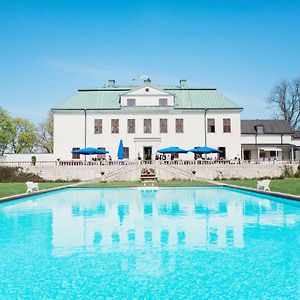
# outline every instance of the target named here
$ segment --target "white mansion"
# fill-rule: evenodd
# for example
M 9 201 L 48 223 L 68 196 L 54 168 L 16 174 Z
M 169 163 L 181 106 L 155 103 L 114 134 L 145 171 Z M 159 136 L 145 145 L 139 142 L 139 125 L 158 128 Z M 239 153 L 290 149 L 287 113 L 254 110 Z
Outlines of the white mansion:
M 227 98 L 214 88 L 196 88 L 187 86 L 186 81 L 181 79 L 178 86 L 152 86 L 150 80 L 145 80 L 144 85 L 136 87 L 131 86 L 125 87 L 116 85 L 115 80 L 109 80 L 107 87 L 86 89 L 81 89 L 74 95 L 52 109 L 54 116 L 54 158 L 62 160 L 74 160 L 83 159 L 78 155 L 72 155 L 71 151 L 80 148 L 91 147 L 104 149 L 108 150 L 113 160 L 117 159 L 117 153 L 120 140 L 124 142 L 125 158 L 134 159 L 140 157 L 145 160 L 154 159 L 158 149 L 175 146 L 188 150 L 200 146 L 207 146 L 219 149 L 223 152 L 218 158 L 235 159 L 289 159 L 296 158 L 297 143 L 292 140 L 293 132 L 287 121 L 249 120 L 241 121 L 240 116 L 242 108 Z M 181 154 L 181 158 L 193 159 L 193 153 Z

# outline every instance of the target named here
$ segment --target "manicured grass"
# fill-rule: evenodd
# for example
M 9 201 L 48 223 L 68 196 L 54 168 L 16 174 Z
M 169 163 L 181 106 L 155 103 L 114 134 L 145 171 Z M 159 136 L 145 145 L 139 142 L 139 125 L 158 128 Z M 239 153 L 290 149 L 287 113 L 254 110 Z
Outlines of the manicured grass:
M 272 179 L 270 185 L 270 187 L 271 191 L 278 192 L 295 195 L 300 195 L 300 178 L 287 178 L 285 179 Z M 244 179 L 240 180 L 226 180 L 218 181 L 221 183 L 230 184 L 232 185 L 245 187 L 252 188 L 256 189 L 257 181 L 259 180 L 255 179 Z
M 0 198 L 3 197 L 19 194 L 27 192 L 26 191 L 26 187 L 25 183 L 1 183 L 0 181 Z M 43 183 L 39 183 L 39 186 L 40 190 L 43 190 L 51 188 L 58 187 L 71 184 L 72 183 L 62 182 L 64 183 L 46 182 L 41 182 Z
M 102 182 L 88 183 L 80 185 L 80 187 L 130 187 L 143 186 L 143 183 L 140 181 L 132 181 L 128 182 L 124 181 L 118 181 L 114 182 Z M 155 187 L 156 186 L 176 186 L 180 187 L 189 186 L 212 186 L 213 184 L 208 182 L 202 181 L 179 181 L 175 180 L 173 181 L 160 181 L 153 183 Z M 153 184 L 149 182 L 145 185 L 150 186 Z

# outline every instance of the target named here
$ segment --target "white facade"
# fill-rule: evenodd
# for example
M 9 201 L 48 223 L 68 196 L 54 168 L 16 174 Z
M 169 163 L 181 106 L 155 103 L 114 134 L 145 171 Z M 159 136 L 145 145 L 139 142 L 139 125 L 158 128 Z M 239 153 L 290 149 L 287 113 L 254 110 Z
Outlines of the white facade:
M 65 160 L 72 159 L 71 149 L 75 148 L 94 147 L 103 147 L 108 150 L 113 160 L 117 158 L 117 153 L 120 140 L 122 139 L 124 146 L 129 148 L 129 159 L 135 159 L 139 156 L 143 159 L 149 159 L 149 153 L 153 160 L 158 149 L 173 146 L 181 147 L 186 150 L 205 145 L 216 148 L 221 148 L 225 153 L 226 158 L 232 159 L 241 157 L 240 115 L 241 109 L 233 108 L 219 108 L 207 109 L 199 108 L 195 109 L 191 108 L 181 109 L 176 107 L 176 100 L 177 94 L 147 85 L 121 93 L 119 100 L 120 109 L 64 109 L 54 110 L 54 155 L 56 159 Z M 207 119 L 214 119 L 215 125 L 215 132 L 208 133 L 207 124 Z M 183 133 L 176 132 L 176 119 L 183 119 Z M 167 119 L 167 132 L 162 134 L 160 126 L 160 119 Z M 151 132 L 145 134 L 144 125 L 145 119 L 151 119 Z M 128 133 L 128 119 L 134 119 L 135 125 L 134 133 Z M 230 119 L 230 132 L 223 132 L 223 119 Z M 119 124 L 118 133 L 112 133 L 112 119 L 118 120 Z M 101 120 L 102 126 L 102 132 L 95 133 L 95 120 Z M 181 159 L 194 159 L 194 154 L 180 154 Z M 130 99 L 134 99 L 134 105 L 129 107 Z

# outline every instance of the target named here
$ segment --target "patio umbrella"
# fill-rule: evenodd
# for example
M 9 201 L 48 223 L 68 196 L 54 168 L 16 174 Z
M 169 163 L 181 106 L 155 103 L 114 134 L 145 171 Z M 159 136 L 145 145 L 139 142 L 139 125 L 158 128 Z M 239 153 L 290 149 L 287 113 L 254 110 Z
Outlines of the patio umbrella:
M 189 150 L 189 152 L 197 153 L 201 154 L 218 153 L 222 153 L 224 152 L 217 149 L 205 146 L 203 147 L 196 147 L 193 149 Z
M 124 157 L 124 150 L 123 143 L 122 139 L 121 139 L 119 144 L 117 156 L 119 160 L 122 160 Z
M 179 148 L 180 147 L 176 147 L 172 146 L 174 147 L 170 147 L 159 149 L 157 152 L 165 154 L 171 153 L 169 154 L 176 153 L 186 153 L 189 151 Z
M 108 151 L 99 149 L 90 147 L 86 148 L 84 148 L 77 150 L 71 151 L 71 153 L 76 154 L 86 155 L 101 154 L 106 154 L 110 152 Z

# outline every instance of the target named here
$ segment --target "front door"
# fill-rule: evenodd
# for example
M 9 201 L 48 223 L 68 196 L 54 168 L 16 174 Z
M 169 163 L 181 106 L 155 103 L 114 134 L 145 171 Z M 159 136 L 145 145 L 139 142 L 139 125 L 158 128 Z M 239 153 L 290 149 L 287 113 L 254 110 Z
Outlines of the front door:
M 152 148 L 151 146 L 148 146 L 143 148 L 144 149 L 143 158 L 145 160 L 152 160 Z

